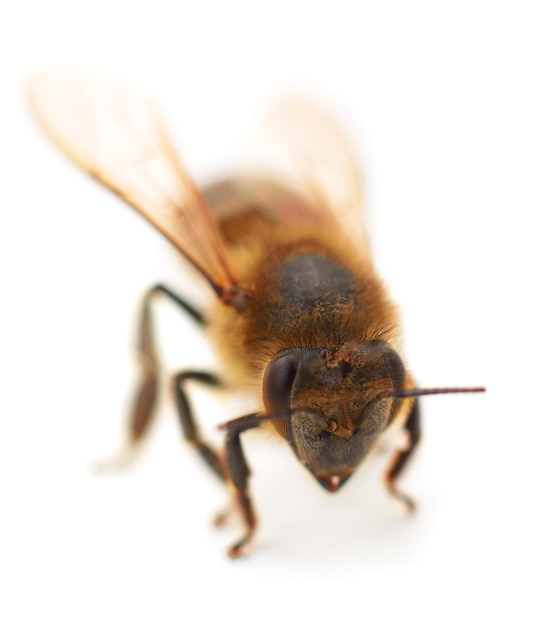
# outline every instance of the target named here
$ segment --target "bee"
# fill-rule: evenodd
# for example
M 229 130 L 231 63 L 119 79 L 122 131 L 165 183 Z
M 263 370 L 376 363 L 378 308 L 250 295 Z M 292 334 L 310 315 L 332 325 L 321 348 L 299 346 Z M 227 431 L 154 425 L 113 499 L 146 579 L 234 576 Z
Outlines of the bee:
M 335 493 L 348 481 L 387 430 L 399 428 L 407 432 L 407 447 L 396 450 L 384 478 L 389 492 L 413 511 L 415 502 L 397 487 L 399 477 L 421 438 L 418 397 L 426 394 L 479 391 L 484 388 L 418 389 L 402 355 L 399 312 L 374 268 L 362 212 L 361 172 L 345 134 L 323 109 L 303 101 L 288 101 L 275 108 L 271 118 L 271 141 L 282 158 L 273 160 L 269 169 L 242 173 L 200 189 L 189 176 L 171 142 L 156 105 L 145 94 L 132 87 L 101 76 L 42 73 L 32 80 L 29 90 L 32 109 L 48 135 L 75 163 L 139 212 L 171 242 L 207 282 L 215 296 L 209 310 L 201 311 L 162 283 L 148 290 L 142 301 L 138 347 L 141 375 L 128 425 L 128 451 L 137 449 L 154 417 L 160 377 L 158 354 L 154 337 L 152 306 L 157 295 L 169 298 L 208 333 L 225 366 L 224 375 L 192 369 L 175 374 L 172 381 L 178 416 L 184 437 L 228 488 L 245 524 L 243 533 L 227 552 L 234 559 L 248 551 L 258 524 L 250 493 L 250 471 L 240 436 L 247 430 L 265 427 L 287 441 L 297 458 L 323 488 Z M 205 440 L 197 423 L 187 390 L 190 380 L 213 387 L 225 384 L 237 392 L 256 396 L 257 411 L 224 423 L 225 447 L 221 453 Z

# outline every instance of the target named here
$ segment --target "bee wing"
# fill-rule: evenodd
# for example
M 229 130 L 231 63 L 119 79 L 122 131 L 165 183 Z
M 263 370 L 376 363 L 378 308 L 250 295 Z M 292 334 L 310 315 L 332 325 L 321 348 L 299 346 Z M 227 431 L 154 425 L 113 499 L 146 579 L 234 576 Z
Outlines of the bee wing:
M 339 221 L 344 231 L 359 248 L 362 254 L 369 255 L 370 251 L 363 211 L 363 178 L 361 169 L 350 142 L 341 128 L 322 108 L 309 100 L 296 98 L 281 101 L 269 111 L 260 129 L 260 135 L 253 137 L 250 158 L 266 170 L 271 170 L 275 176 L 283 177 L 311 199 L 320 212 L 327 210 Z M 262 152 L 256 153 L 256 147 Z
M 234 290 L 236 281 L 213 218 L 201 193 L 187 174 L 174 149 L 157 108 L 151 100 L 137 89 L 98 75 L 55 73 L 38 74 L 29 84 L 30 103 L 38 119 L 53 141 L 75 162 L 84 170 L 115 193 L 145 217 L 203 273 L 220 296 Z

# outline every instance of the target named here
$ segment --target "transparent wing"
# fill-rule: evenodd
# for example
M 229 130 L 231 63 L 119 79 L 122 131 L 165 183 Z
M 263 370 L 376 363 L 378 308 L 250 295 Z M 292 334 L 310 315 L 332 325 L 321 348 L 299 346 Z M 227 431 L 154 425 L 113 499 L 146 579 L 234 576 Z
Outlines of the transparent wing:
M 343 131 L 327 112 L 309 99 L 294 98 L 281 101 L 269 111 L 259 130 L 251 139 L 246 149 L 248 163 L 285 179 L 313 200 L 319 211 L 328 210 L 340 223 L 344 231 L 365 255 L 370 253 L 363 211 L 363 176 L 350 141 Z
M 223 299 L 237 289 L 234 274 L 225 253 L 217 228 L 201 193 L 187 174 L 173 148 L 156 106 L 146 95 L 132 87 L 98 75 L 57 73 L 48 72 L 37 75 L 29 84 L 30 103 L 39 121 L 56 144 L 83 169 L 114 192 L 143 215 L 200 270 Z

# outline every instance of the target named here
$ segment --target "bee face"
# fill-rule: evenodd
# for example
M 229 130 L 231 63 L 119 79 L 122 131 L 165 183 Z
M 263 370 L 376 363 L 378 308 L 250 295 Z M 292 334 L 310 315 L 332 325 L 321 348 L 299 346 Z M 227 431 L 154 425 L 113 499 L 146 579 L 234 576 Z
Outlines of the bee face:
M 333 478 L 337 477 L 339 486 L 348 479 L 392 419 L 395 403 L 392 398 L 387 398 L 382 395 L 399 389 L 404 382 L 405 370 L 399 355 L 382 340 L 363 343 L 348 342 L 339 347 L 290 349 L 276 355 L 267 369 L 264 380 L 264 398 L 267 411 L 289 411 L 289 425 L 285 430 L 285 435 L 302 464 L 306 466 L 323 486 L 334 492 Z

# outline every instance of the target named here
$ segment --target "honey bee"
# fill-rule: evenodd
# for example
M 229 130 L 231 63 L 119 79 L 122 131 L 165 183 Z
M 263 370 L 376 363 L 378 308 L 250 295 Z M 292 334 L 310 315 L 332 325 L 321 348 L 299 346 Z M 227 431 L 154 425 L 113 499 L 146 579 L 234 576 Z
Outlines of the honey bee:
M 143 300 L 138 342 L 141 376 L 128 426 L 128 449 L 134 450 L 143 439 L 154 416 L 160 375 L 153 329 L 152 304 L 156 295 L 166 296 L 208 332 L 225 366 L 224 376 L 205 371 L 183 371 L 172 378 L 177 410 L 184 437 L 228 488 L 246 526 L 242 535 L 227 551 L 233 559 L 246 553 L 258 525 L 248 486 L 250 472 L 240 439 L 244 431 L 265 426 L 287 441 L 297 458 L 325 490 L 338 492 L 388 429 L 401 428 L 407 433 L 408 446 L 395 452 L 385 478 L 388 491 L 412 510 L 415 503 L 396 485 L 421 436 L 417 395 L 477 391 L 483 388 L 417 389 L 401 353 L 399 312 L 374 269 L 362 211 L 361 172 L 345 134 L 325 112 L 310 103 L 290 100 L 276 108 L 272 116 L 272 141 L 284 156 L 271 170 L 250 172 L 199 189 L 190 178 L 173 147 L 158 109 L 146 95 L 131 87 L 104 77 L 46 73 L 34 77 L 29 89 L 31 105 L 40 123 L 56 144 L 84 170 L 127 202 L 157 228 L 207 281 L 215 295 L 210 309 L 204 313 L 161 283 L 148 290 Z M 198 426 L 186 390 L 189 380 L 216 387 L 224 383 L 240 393 L 256 395 L 258 411 L 224 423 L 225 443 L 222 454 L 205 440 Z

